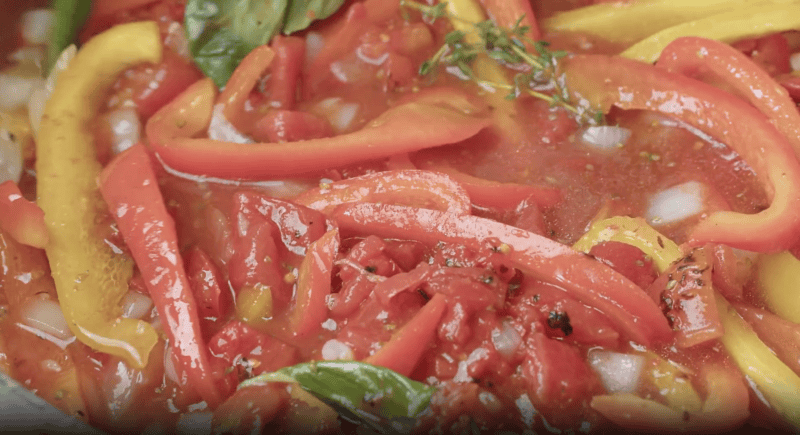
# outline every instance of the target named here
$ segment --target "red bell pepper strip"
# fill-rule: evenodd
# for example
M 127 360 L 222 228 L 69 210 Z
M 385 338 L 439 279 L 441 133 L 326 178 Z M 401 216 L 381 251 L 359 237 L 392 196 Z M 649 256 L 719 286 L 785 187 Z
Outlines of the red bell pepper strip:
M 347 203 L 364 202 L 377 202 L 435 209 L 461 215 L 470 213 L 470 198 L 464 188 L 447 176 L 420 170 L 397 170 L 369 174 L 330 183 L 305 192 L 296 198 L 296 202 L 330 215 L 337 206 Z
M 715 212 L 700 222 L 689 234 L 689 246 L 701 246 L 707 243 L 722 243 L 733 247 L 752 251 L 773 252 L 790 248 L 800 237 L 800 166 L 788 141 L 757 109 L 729 93 L 691 78 L 669 72 L 662 68 L 628 59 L 598 55 L 574 56 L 563 63 L 568 89 L 605 113 L 612 105 L 624 109 L 652 110 L 677 119 L 731 147 L 754 169 L 771 202 L 767 209 L 753 215 L 727 211 Z
M 307 173 L 369 160 L 384 158 L 395 154 L 460 142 L 472 136 L 490 124 L 490 120 L 486 117 L 467 114 L 459 108 L 431 104 L 424 102 L 410 102 L 389 109 L 360 130 L 331 138 L 313 139 L 300 142 L 240 144 L 204 139 L 177 138 L 163 142 L 155 140 L 148 129 L 151 144 L 163 161 L 176 170 L 202 175 L 236 179 L 262 179 Z M 165 109 L 165 116 L 176 109 L 170 104 Z M 164 138 L 166 134 L 154 130 L 155 137 Z
M 236 68 L 217 99 L 216 105 L 222 105 L 222 114 L 226 120 L 235 126 L 239 125 L 238 121 L 242 112 L 244 111 L 244 105 L 250 93 L 254 88 L 275 57 L 275 53 L 268 45 L 262 45 L 251 51 L 240 63 Z
M 10 234 L 19 243 L 38 248 L 44 248 L 49 240 L 49 234 L 44 219 L 44 212 L 34 203 L 24 198 L 16 183 L 9 180 L 0 184 L 0 228 Z
M 710 84 L 722 84 L 726 90 L 731 90 L 761 111 L 792 145 L 796 155 L 800 158 L 800 113 L 785 89 L 778 84 L 774 78 L 747 56 L 730 46 L 718 41 L 694 37 L 686 37 L 675 40 L 664 49 L 656 65 L 669 71 L 692 77 Z
M 606 265 L 568 247 L 539 235 L 491 220 L 474 216 L 458 216 L 438 211 L 380 204 L 361 203 L 337 208 L 334 218 L 343 234 L 350 232 L 375 234 L 381 237 L 414 240 L 433 246 L 441 241 L 455 243 L 478 250 L 491 241 L 500 252 L 507 251 L 512 264 L 537 279 L 554 284 L 585 304 L 596 308 L 607 315 L 624 336 L 644 345 L 672 339 L 672 332 L 659 308 L 644 291 L 629 280 Z
M 272 39 L 272 49 L 275 53 L 276 57 L 269 87 L 269 99 L 280 109 L 289 110 L 293 109 L 298 91 L 298 84 L 305 56 L 305 39 L 299 37 L 278 35 Z
M 514 28 L 518 23 L 522 26 L 527 26 L 531 29 L 524 35 L 534 41 L 541 39 L 541 34 L 533 9 L 529 0 L 480 0 L 486 10 L 488 15 L 493 18 L 497 25 L 509 29 Z M 527 42 L 525 46 L 531 46 Z
M 420 162 L 419 168 L 439 172 L 447 175 L 463 186 L 469 194 L 470 198 L 475 205 L 482 207 L 494 207 L 502 209 L 515 209 L 522 201 L 529 199 L 538 206 L 545 208 L 555 206 L 561 199 L 561 191 L 555 188 L 500 182 L 475 177 L 460 171 L 446 164 L 436 164 L 429 162 Z
M 326 299 L 331 292 L 331 277 L 334 260 L 338 253 L 339 243 L 339 234 L 337 229 L 332 229 L 309 246 L 299 269 L 295 306 L 292 315 L 292 325 L 295 336 L 304 336 L 318 330 L 326 319 L 328 310 Z
M 214 382 L 209 362 L 209 355 L 202 336 L 197 307 L 188 282 L 180 252 L 173 219 L 166 209 L 145 146 L 137 144 L 117 156 L 99 175 L 100 190 L 119 227 L 124 239 L 144 278 L 150 295 L 163 322 L 181 373 L 179 377 L 185 388 L 193 388 L 212 409 L 222 402 L 221 394 Z
M 436 294 L 402 327 L 392 335 L 391 339 L 386 343 L 374 354 L 366 358 L 365 362 L 390 369 L 405 376 L 409 376 L 413 371 L 421 357 L 435 337 L 436 330 L 443 315 L 448 306 L 447 298 L 441 294 Z

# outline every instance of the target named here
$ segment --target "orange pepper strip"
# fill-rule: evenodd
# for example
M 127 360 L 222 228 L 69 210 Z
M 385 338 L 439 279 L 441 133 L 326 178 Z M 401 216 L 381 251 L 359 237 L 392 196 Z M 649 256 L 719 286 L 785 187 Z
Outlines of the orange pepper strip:
M 366 359 L 366 363 L 387 368 L 405 376 L 409 376 L 416 366 L 420 358 L 434 337 L 440 321 L 448 305 L 447 299 L 443 294 L 437 293 L 402 327 L 392 335 L 391 339 L 380 348 L 377 352 Z

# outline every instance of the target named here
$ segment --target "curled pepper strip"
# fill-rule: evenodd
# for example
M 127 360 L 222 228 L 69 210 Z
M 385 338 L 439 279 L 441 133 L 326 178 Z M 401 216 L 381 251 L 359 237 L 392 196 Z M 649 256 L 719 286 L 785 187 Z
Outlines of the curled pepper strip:
M 564 245 L 536 234 L 491 220 L 474 216 L 457 216 L 439 211 L 381 204 L 361 203 L 343 206 L 336 210 L 334 218 L 343 234 L 349 232 L 374 234 L 381 237 L 416 240 L 432 246 L 442 241 L 457 243 L 475 249 L 480 249 L 490 242 L 498 243 L 496 247 L 501 252 L 507 251 L 512 264 L 535 278 L 554 284 L 585 304 L 596 308 L 607 315 L 626 337 L 644 345 L 669 340 L 673 335 L 665 318 L 658 307 L 641 288 L 609 267 Z
M 184 387 L 190 386 L 213 408 L 222 402 L 221 395 L 214 383 L 209 362 L 209 353 L 202 336 L 197 305 L 188 280 L 180 253 L 174 221 L 166 209 L 151 162 L 144 145 L 136 144 L 112 160 L 100 174 L 99 181 L 101 192 L 114 216 L 124 239 L 140 270 L 149 293 L 166 327 L 166 332 L 178 364 L 179 377 Z
M 728 211 L 715 212 L 699 223 L 689 235 L 689 245 L 699 246 L 709 243 L 719 243 L 742 249 L 763 252 L 774 252 L 790 248 L 800 238 L 800 166 L 788 141 L 759 111 L 731 94 L 696 80 L 636 61 L 599 55 L 575 56 L 564 63 L 567 85 L 578 97 L 605 112 L 613 105 L 623 109 L 652 110 L 675 118 L 731 147 L 754 169 L 771 202 L 767 209 L 752 215 Z
M 446 175 L 420 170 L 397 170 L 369 174 L 322 185 L 318 188 L 307 190 L 293 201 L 328 215 L 338 206 L 347 203 L 362 202 L 377 202 L 436 209 L 460 215 L 470 214 L 470 198 L 462 186 Z
M 645 254 L 651 258 L 660 273 L 665 271 L 671 264 L 681 258 L 682 252 L 678 245 L 648 225 L 644 219 L 620 216 L 601 220 L 593 223 L 590 229 L 573 245 L 574 249 L 588 254 L 592 247 L 604 242 L 611 241 L 625 243 L 640 249 Z
M 95 117 L 103 99 L 119 73 L 132 66 L 144 62 L 158 63 L 163 52 L 158 27 L 155 22 L 139 22 L 116 26 L 87 42 L 81 49 L 65 71 L 60 74 L 53 93 L 44 110 L 37 145 L 37 180 L 38 204 L 43 209 L 50 238 L 46 250 L 64 316 L 72 332 L 83 342 L 97 350 L 124 358 L 134 367 L 141 368 L 146 364 L 151 350 L 158 340 L 157 332 L 148 323 L 134 319 L 122 318 L 121 300 L 127 292 L 133 264 L 127 256 L 115 253 L 98 234 L 97 225 L 106 215 L 106 208 L 97 189 L 96 178 L 102 168 L 96 158 L 94 138 L 87 125 Z
M 800 158 L 800 113 L 786 90 L 764 70 L 743 53 L 727 44 L 708 39 L 693 37 L 687 37 L 674 40 L 664 49 L 657 62 L 656 66 L 712 84 L 720 83 L 733 90 L 741 97 L 746 99 L 766 116 L 770 121 L 791 143 L 796 155 Z
M 696 20 L 687 22 L 659 31 L 625 50 L 621 56 L 653 63 L 667 45 L 676 39 L 687 36 L 696 36 L 719 40 L 725 42 L 731 42 L 749 37 L 757 37 L 788 30 L 792 30 L 800 27 L 800 16 L 797 12 L 800 2 L 789 2 L 778 4 L 753 4 L 740 7 Z

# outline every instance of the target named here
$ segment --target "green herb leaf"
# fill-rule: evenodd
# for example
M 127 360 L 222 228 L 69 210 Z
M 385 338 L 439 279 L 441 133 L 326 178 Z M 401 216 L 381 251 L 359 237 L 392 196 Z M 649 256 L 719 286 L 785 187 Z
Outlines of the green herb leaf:
M 225 85 L 236 67 L 246 55 L 256 47 L 266 44 L 280 32 L 287 34 L 304 29 L 317 19 L 327 18 L 342 6 L 343 0 L 188 0 L 185 11 L 184 20 L 189 46 L 194 60 L 198 67 L 220 87 Z
M 326 361 L 299 364 L 291 367 L 287 367 L 273 373 L 264 374 L 240 383 L 239 388 L 271 382 L 287 382 L 298 383 L 301 387 L 332 407 L 344 418 L 354 423 L 363 425 L 377 432 L 384 433 L 410 432 L 421 415 L 428 407 L 434 388 L 407 378 L 388 369 L 354 361 Z
M 53 7 L 55 14 L 55 22 L 48 49 L 47 65 L 53 65 L 62 51 L 74 41 L 78 31 L 84 23 L 91 9 L 91 0 L 53 0 Z
M 323 19 L 328 17 L 335 13 L 343 4 L 345 0 L 295 0 L 290 2 L 283 30 L 284 34 L 288 34 L 305 29 L 315 20 Z

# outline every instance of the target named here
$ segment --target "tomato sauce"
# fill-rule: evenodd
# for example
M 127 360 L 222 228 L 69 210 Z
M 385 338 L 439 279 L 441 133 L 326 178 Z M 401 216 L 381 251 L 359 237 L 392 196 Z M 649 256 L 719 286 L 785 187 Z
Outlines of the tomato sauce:
M 755 265 L 767 258 L 718 243 L 693 244 L 696 226 L 717 211 L 756 214 L 770 208 L 776 194 L 737 151 L 687 124 L 654 111 L 610 109 L 602 121 L 628 136 L 610 148 L 586 138 L 592 127 L 563 107 L 526 95 L 504 101 L 501 89 L 488 90 L 443 67 L 422 76 L 419 68 L 445 45 L 454 26 L 445 19 L 431 20 L 376 0 L 348 1 L 333 16 L 271 44 L 276 55 L 227 126 L 252 141 L 300 147 L 313 141 L 358 134 L 398 107 L 426 105 L 491 122 L 476 134 L 455 143 L 281 177 L 264 176 L 256 180 L 224 180 L 174 171 L 160 154 L 149 125 L 204 74 L 193 62 L 182 31 L 185 0 L 155 0 L 104 16 L 91 16 L 78 37 L 83 42 L 122 23 L 155 20 L 165 49 L 161 63 L 135 66 L 122 73 L 108 92 L 92 128 L 101 164 L 117 161 L 107 114 L 132 107 L 141 123 L 140 139 L 153 169 L 168 220 L 174 221 L 178 249 L 189 285 L 181 300 L 194 304 L 179 321 L 195 315 L 198 336 L 189 338 L 204 351 L 207 386 L 222 396 L 221 404 L 210 403 L 167 334 L 171 318 L 151 295 L 158 283 L 135 268 L 120 307 L 142 311 L 137 318 L 157 330 L 158 338 L 144 367 L 94 349 L 67 331 L 35 332 L 30 320 L 59 301 L 45 251 L 22 245 L 0 230 L 0 369 L 59 409 L 109 433 L 190 430 L 197 419 L 206 433 L 355 433 L 359 426 L 292 384 L 274 383 L 236 389 L 241 382 L 310 361 L 353 360 L 384 366 L 433 388 L 427 412 L 414 418 L 418 433 L 491 433 L 501 431 L 652 431 L 660 423 L 671 430 L 705 428 L 718 433 L 747 423 L 785 430 L 794 421 L 757 394 L 726 347 L 714 295 L 753 310 L 771 308 Z M 643 235 L 597 240 L 583 255 L 569 250 L 607 217 L 648 217 L 658 194 L 686 182 L 702 186 L 701 210 L 670 224 L 647 220 L 660 233 L 654 241 Z M 779 34 L 734 44 L 773 75 L 784 73 L 793 39 Z M 550 50 L 581 54 L 617 55 L 628 46 L 590 34 L 544 31 Z M 125 213 L 95 223 L 98 237 L 126 259 L 142 248 L 110 220 Z M 531 1 L 537 21 L 602 1 Z M 765 310 L 769 322 L 753 323 L 753 330 L 767 333 L 777 328 L 797 336 L 797 324 Z M 441 170 L 429 184 L 404 174 L 417 168 Z M 512 205 L 492 198 L 513 190 L 534 193 Z M 19 183 L 28 199 L 35 198 L 34 179 Z M 325 210 L 311 203 L 309 191 L 329 201 Z M 398 177 L 382 184 L 368 177 L 385 172 Z M 660 266 L 673 244 L 679 256 Z M 380 410 L 383 391 L 368 404 Z M 618 358 L 616 365 L 597 361 Z

